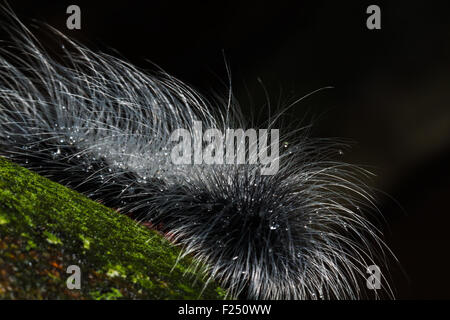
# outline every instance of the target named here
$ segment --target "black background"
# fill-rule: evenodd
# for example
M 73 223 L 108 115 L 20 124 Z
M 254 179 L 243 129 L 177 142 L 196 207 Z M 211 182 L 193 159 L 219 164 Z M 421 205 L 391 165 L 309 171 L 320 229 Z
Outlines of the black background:
M 393 266 L 391 271 L 397 298 L 430 299 L 450 298 L 449 252 L 450 216 L 449 204 L 450 192 L 450 13 L 444 1 L 396 1 L 386 2 L 300 1 L 265 3 L 260 1 L 218 2 L 122 1 L 118 3 L 99 1 L 14 1 L 9 3 L 19 17 L 29 25 L 33 19 L 47 23 L 96 50 L 112 52 L 143 68 L 152 68 L 148 60 L 192 86 L 206 96 L 218 91 L 226 96 L 228 79 L 225 58 L 231 72 L 234 94 L 247 115 L 258 114 L 264 118 L 267 103 L 266 90 L 273 106 L 284 106 L 295 99 L 325 86 L 335 87 L 315 94 L 300 103 L 289 112 L 292 119 L 315 118 L 313 136 L 347 138 L 356 142 L 343 157 L 345 161 L 366 166 L 376 174 L 373 184 L 389 196 L 380 196 L 380 208 L 387 222 L 384 228 L 387 243 L 399 259 L 401 268 Z M 382 30 L 366 29 L 366 7 L 375 3 L 381 7 Z M 81 30 L 67 30 L 66 25 L 66 9 L 71 3 L 81 6 Z

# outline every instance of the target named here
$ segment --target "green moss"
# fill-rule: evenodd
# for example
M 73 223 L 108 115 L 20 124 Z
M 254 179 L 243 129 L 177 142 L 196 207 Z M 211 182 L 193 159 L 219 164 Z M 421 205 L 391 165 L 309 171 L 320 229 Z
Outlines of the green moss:
M 4 215 L 1 215 L 0 213 L 0 225 L 1 225 L 9 223 L 9 219 Z
M 156 232 L 137 224 L 126 216 L 118 213 L 71 190 L 27 170 L 0 157 L 0 298 L 37 299 L 193 299 L 201 298 L 210 299 L 224 299 L 225 291 L 212 282 L 206 285 L 205 275 L 201 268 L 196 271 L 191 269 L 192 261 L 189 257 L 177 261 L 181 251 Z M 81 271 L 81 290 L 72 290 L 67 288 L 66 281 L 70 275 L 66 271 L 70 265 L 78 265 Z
M 114 300 L 123 297 L 121 292 L 115 288 L 111 288 L 111 291 L 104 293 L 103 293 L 96 291 L 91 294 L 94 299 L 99 300 Z
M 47 231 L 44 231 L 44 235 L 46 236 L 47 243 L 48 242 L 51 244 L 62 244 L 62 241 L 58 237 L 51 233 Z
M 83 248 L 87 250 L 91 249 L 90 248 L 90 244 L 92 240 L 88 237 L 87 237 L 82 234 L 79 235 L 83 243 Z

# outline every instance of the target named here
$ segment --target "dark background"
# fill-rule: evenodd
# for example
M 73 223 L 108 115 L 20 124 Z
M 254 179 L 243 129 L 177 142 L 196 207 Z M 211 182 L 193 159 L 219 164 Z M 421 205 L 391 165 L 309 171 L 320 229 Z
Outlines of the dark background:
M 260 1 L 218 2 L 123 1 L 119 3 L 98 1 L 14 1 L 9 4 L 28 25 L 34 19 L 46 22 L 93 49 L 111 53 L 114 48 L 121 57 L 143 68 L 153 69 L 148 60 L 192 86 L 206 96 L 219 91 L 226 97 L 228 79 L 224 55 L 231 73 L 234 93 L 246 114 L 258 114 L 264 118 L 268 101 L 266 91 L 272 106 L 284 106 L 295 99 L 325 86 L 335 87 L 315 94 L 300 103 L 289 112 L 292 119 L 315 118 L 312 135 L 320 137 L 343 137 L 355 141 L 352 149 L 345 153 L 343 160 L 369 167 L 376 175 L 373 184 L 387 195 L 380 197 L 380 207 L 387 221 L 384 229 L 387 243 L 399 259 L 401 268 L 392 265 L 393 284 L 397 298 L 432 299 L 450 298 L 449 252 L 450 216 L 450 13 L 444 1 L 406 1 L 345 3 L 341 1 L 300 1 L 265 3 Z M 366 7 L 375 3 L 381 7 L 382 30 L 366 29 Z M 74 3 L 81 7 L 81 30 L 66 30 L 66 7 Z

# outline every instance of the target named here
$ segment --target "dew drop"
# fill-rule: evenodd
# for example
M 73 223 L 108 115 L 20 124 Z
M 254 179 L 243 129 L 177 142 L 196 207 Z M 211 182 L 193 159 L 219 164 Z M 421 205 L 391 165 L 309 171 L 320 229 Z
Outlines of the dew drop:
M 270 226 L 271 231 L 272 230 L 274 230 L 278 229 L 279 225 L 280 224 L 274 223 L 273 222 Z

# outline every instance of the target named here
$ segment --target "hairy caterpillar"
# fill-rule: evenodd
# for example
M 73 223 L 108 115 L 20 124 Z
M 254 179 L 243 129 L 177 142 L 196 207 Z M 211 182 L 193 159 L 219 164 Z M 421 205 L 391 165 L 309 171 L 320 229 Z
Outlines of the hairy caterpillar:
M 260 175 L 261 164 L 255 163 L 213 165 L 203 164 L 175 165 L 169 155 L 173 146 L 169 136 L 174 130 L 182 128 L 196 135 L 195 121 L 201 121 L 204 128 L 217 128 L 224 132 L 229 128 L 246 128 L 246 123 L 231 98 L 218 109 L 186 85 L 166 74 L 149 75 L 128 63 L 106 54 L 94 52 L 53 30 L 65 44 L 63 62 L 46 53 L 31 32 L 12 14 L 15 27 L 10 29 L 13 45 L 0 49 L 0 154 L 31 169 L 132 216 L 138 220 L 149 222 L 170 234 L 171 239 L 199 261 L 206 263 L 210 277 L 219 280 L 228 290 L 230 296 L 257 299 L 352 299 L 362 297 L 366 268 L 382 258 L 385 247 L 376 228 L 366 217 L 376 209 L 370 189 L 364 182 L 369 172 L 334 159 L 342 145 L 325 139 L 311 139 L 302 131 L 292 131 L 283 135 L 283 141 L 289 141 L 289 147 L 282 150 L 279 156 L 279 171 L 273 175 Z M 267 128 L 275 128 L 279 115 L 267 122 Z

